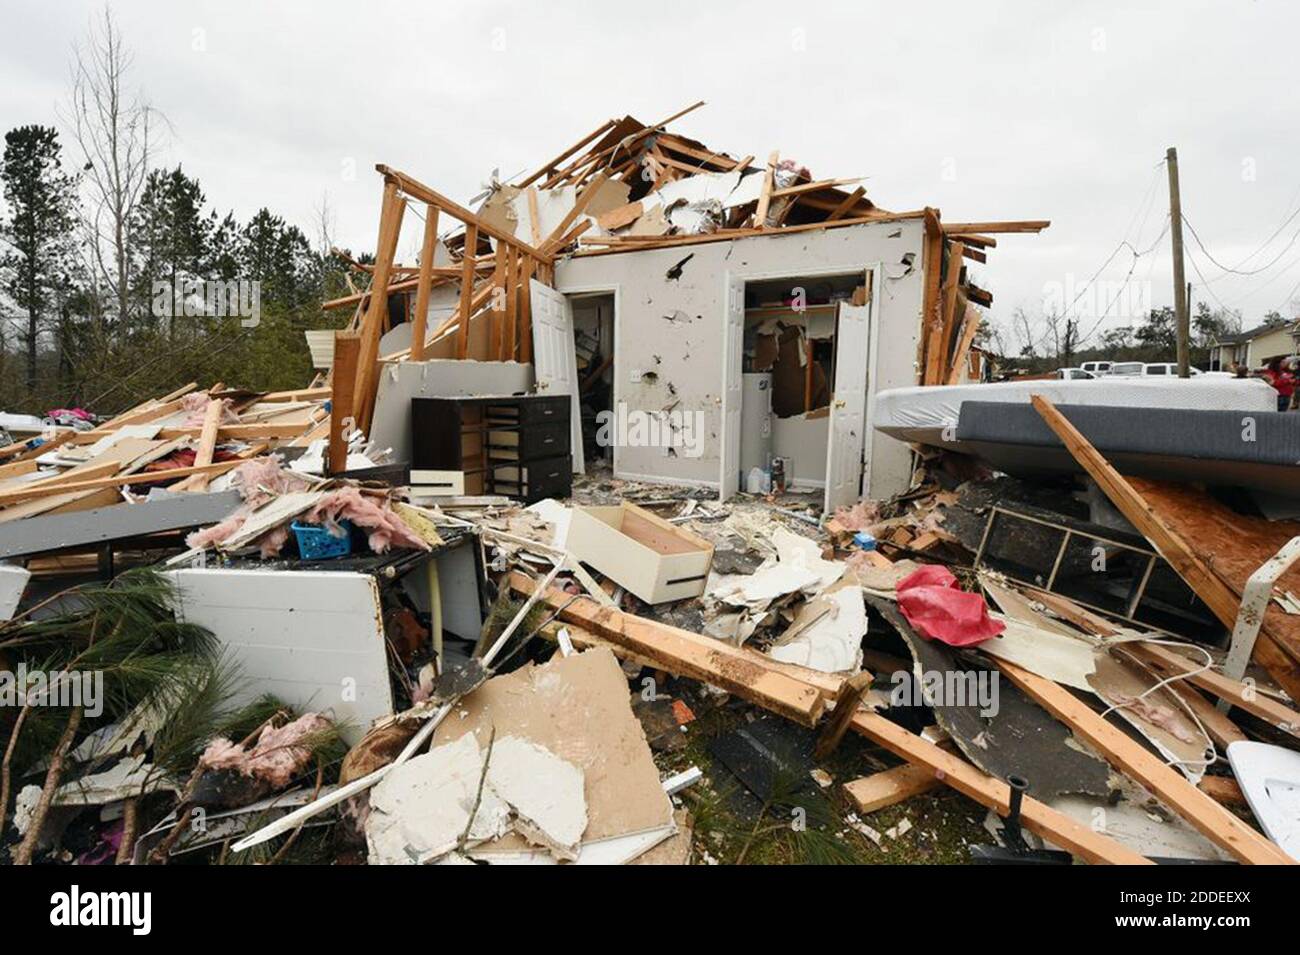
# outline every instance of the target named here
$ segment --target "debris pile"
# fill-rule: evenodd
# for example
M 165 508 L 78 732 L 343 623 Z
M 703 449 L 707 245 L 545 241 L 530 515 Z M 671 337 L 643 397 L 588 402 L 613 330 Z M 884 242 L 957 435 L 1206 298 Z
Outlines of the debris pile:
M 898 215 L 877 208 L 856 180 L 824 179 L 775 152 L 759 167 L 669 131 L 663 124 L 613 119 L 518 183 L 493 183 L 475 211 L 386 166 L 376 261 L 354 269 L 371 283 L 335 305 L 355 309 L 308 388 L 270 395 L 191 385 L 101 421 L 86 411 L 0 452 L 0 718 L 5 737 L 0 845 L 17 863 L 334 862 L 385 864 L 649 864 L 864 861 L 1126 863 L 1176 860 L 1278 864 L 1300 860 L 1294 792 L 1300 785 L 1300 540 L 1293 461 L 1221 442 L 1219 410 L 1262 416 L 1260 433 L 1289 434 L 1250 383 L 1168 383 L 1088 394 L 1086 381 L 963 386 L 983 293 L 961 268 L 996 244 L 988 233 L 1038 231 L 1046 222 L 941 224 L 936 210 Z M 849 356 L 803 319 L 755 321 L 746 359 L 797 382 L 781 391 L 793 414 L 828 418 L 820 481 L 761 462 L 743 492 L 721 427 L 712 437 L 713 477 L 677 482 L 584 452 L 579 379 L 626 371 L 620 351 L 589 347 L 564 316 L 555 268 L 598 256 L 910 219 L 920 246 L 875 280 L 858 273 L 836 294 L 831 319 L 866 323 L 874 282 L 915 282 L 905 388 L 871 392 L 841 376 Z M 394 261 L 409 203 L 423 205 L 424 241 L 418 266 Z M 894 494 L 870 494 L 875 439 L 902 465 Z M 711 341 L 745 308 L 744 289 L 718 305 Z M 683 257 L 661 281 L 725 288 L 722 273 L 683 277 Z M 1204 440 L 1194 448 L 1161 445 L 1160 421 Z M 668 448 L 617 447 L 681 467 Z

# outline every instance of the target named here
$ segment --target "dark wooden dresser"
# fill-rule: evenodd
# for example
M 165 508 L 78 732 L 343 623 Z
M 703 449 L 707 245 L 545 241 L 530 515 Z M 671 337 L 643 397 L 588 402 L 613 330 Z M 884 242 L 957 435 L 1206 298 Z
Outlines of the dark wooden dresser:
M 530 503 L 547 497 L 566 498 L 572 490 L 571 398 L 567 396 L 458 397 L 454 398 L 412 398 L 412 441 L 411 484 L 414 495 L 503 495 Z

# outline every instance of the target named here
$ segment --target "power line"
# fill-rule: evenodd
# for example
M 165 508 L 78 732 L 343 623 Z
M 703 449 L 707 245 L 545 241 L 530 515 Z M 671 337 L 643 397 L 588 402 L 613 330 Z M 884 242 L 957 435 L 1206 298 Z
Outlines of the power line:
M 1270 268 L 1285 255 L 1300 237 L 1300 230 L 1297 230 L 1288 243 L 1274 259 L 1257 269 L 1249 270 L 1242 270 L 1225 266 L 1218 262 L 1207 250 L 1199 235 L 1186 216 L 1182 215 L 1182 219 L 1195 239 L 1197 245 L 1210 261 L 1225 273 L 1243 276 L 1250 276 L 1258 274 Z M 1283 227 L 1300 214 L 1300 207 L 1286 222 Z M 1248 256 L 1243 262 L 1248 260 L 1260 251 Z M 1268 242 L 1272 241 L 1271 237 Z

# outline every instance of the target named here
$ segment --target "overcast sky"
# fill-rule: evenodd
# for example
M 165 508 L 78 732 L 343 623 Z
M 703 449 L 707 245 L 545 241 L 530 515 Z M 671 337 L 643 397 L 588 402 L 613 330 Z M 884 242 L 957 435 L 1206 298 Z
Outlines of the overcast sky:
M 654 4 L 293 2 L 119 2 L 112 7 L 135 58 L 132 79 L 173 126 L 164 160 L 199 178 L 211 203 L 244 219 L 264 204 L 312 234 L 323 195 L 335 213 L 335 242 L 356 249 L 373 249 L 381 188 L 374 163 L 394 165 L 462 202 L 475 195 L 494 167 L 506 178 L 543 162 L 613 115 L 653 122 L 700 98 L 709 104 L 678 123 L 677 130 L 737 156 L 780 150 L 821 177 L 863 175 L 872 201 L 896 212 L 936 205 L 947 221 L 1047 218 L 1053 226 L 1039 236 L 1005 236 L 977 277 L 995 295 L 994 318 L 1006 322 L 1017 305 L 1039 314 L 1045 293 L 1072 300 L 1085 332 L 1093 327 L 1134 264 L 1124 249 L 1100 275 L 1110 288 L 1077 295 L 1124 239 L 1141 252 L 1157 239 L 1168 212 L 1165 147 L 1178 146 L 1185 213 L 1218 263 L 1257 275 L 1228 274 L 1186 239 L 1209 287 L 1188 263 L 1194 299 L 1241 309 L 1247 326 L 1275 307 L 1292 314 L 1300 285 L 1300 218 L 1286 222 L 1300 204 L 1300 84 L 1297 80 L 1300 4 L 1280 0 L 1106 4 L 1021 2 L 879 3 L 658 2 Z M 68 93 L 70 54 L 103 4 L 70 0 L 6 0 L 0 43 L 0 127 L 55 122 Z M 1168 236 L 1132 270 L 1134 297 L 1122 296 L 1100 327 L 1133 321 L 1124 308 L 1173 298 Z M 419 229 L 407 226 L 401 252 L 413 259 Z

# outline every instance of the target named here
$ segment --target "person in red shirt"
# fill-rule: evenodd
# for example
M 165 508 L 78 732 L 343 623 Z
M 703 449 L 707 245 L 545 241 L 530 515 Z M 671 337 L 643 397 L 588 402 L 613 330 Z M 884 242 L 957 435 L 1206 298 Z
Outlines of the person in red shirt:
M 1279 357 L 1271 360 L 1266 366 L 1263 377 L 1278 392 L 1278 411 L 1285 411 L 1290 408 L 1295 391 L 1297 380 L 1289 361 Z

